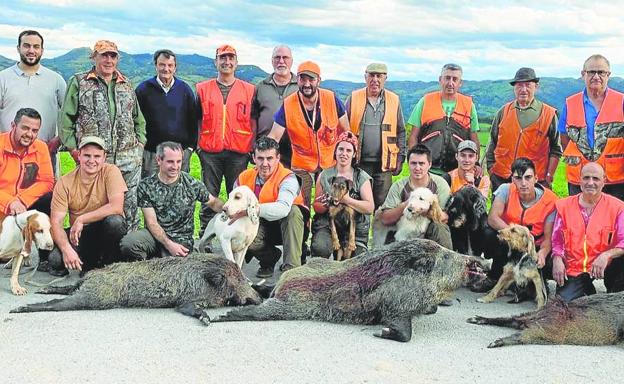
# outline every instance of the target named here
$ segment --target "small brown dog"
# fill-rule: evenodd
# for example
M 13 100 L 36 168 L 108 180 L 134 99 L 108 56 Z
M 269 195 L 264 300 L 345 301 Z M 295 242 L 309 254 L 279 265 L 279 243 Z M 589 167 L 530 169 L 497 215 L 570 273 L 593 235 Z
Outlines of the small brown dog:
M 330 226 L 333 248 L 336 252 L 336 256 L 335 260 L 350 259 L 352 254 L 356 250 L 355 237 L 355 210 L 347 205 L 340 203 L 342 199 L 354 186 L 353 181 L 341 176 L 336 176 L 331 179 L 331 190 L 329 194 L 329 216 Z M 348 227 L 348 238 L 346 242 L 344 241 L 345 231 Z M 343 239 L 342 246 L 339 238 Z M 340 232 L 340 237 L 338 231 Z
M 524 286 L 529 282 L 533 282 L 535 286 L 537 306 L 538 309 L 544 307 L 547 296 L 547 289 L 543 281 L 539 270 L 537 266 L 537 254 L 535 248 L 534 239 L 528 228 L 520 225 L 513 224 L 508 227 L 499 231 L 498 238 L 506 242 L 509 247 L 509 261 L 505 266 L 502 274 L 497 283 L 487 295 L 477 299 L 478 302 L 489 303 L 494 300 L 508 288 L 515 281 L 518 286 Z

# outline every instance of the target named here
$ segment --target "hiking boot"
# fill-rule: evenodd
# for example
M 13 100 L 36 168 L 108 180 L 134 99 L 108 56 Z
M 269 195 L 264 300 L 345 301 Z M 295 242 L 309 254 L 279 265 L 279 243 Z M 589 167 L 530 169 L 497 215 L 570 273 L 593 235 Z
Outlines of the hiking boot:
M 38 264 L 37 271 L 40 272 L 49 272 L 50 270 L 49 262 L 46 260 L 44 261 L 40 261 L 39 266 Z
M 256 273 L 256 277 L 261 278 L 269 278 L 273 276 L 274 271 L 274 267 L 263 267 L 261 265 Z
M 474 284 L 473 285 L 470 289 L 472 292 L 481 293 L 489 292 L 496 284 L 496 281 L 486 276 L 486 277 L 479 281 Z

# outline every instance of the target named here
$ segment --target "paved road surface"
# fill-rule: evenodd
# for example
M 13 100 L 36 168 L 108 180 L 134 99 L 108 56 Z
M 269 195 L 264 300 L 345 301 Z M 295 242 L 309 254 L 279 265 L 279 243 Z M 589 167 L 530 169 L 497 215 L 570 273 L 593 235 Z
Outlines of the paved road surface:
M 9 292 L 8 271 L 0 271 L 0 383 L 298 383 L 593 383 L 622 382 L 624 378 L 624 349 L 620 346 L 597 347 L 557 346 L 521 346 L 493 349 L 485 348 L 490 341 L 511 334 L 513 330 L 467 324 L 464 319 L 473 315 L 504 315 L 531 310 L 533 303 L 506 304 L 504 297 L 492 304 L 475 303 L 477 295 L 462 288 L 455 294 L 458 299 L 452 307 L 442 308 L 435 314 L 414 319 L 414 334 L 411 343 L 401 343 L 379 339 L 372 336 L 379 326 L 342 325 L 307 321 L 296 322 L 216 323 L 206 327 L 194 319 L 183 316 L 170 309 L 125 309 L 55 313 L 9 314 L 10 308 L 54 298 L 30 293 L 24 297 L 15 297 Z M 252 277 L 258 264 L 250 264 L 244 269 Z M 49 281 L 48 274 L 37 273 L 37 282 Z M 212 317 L 223 313 L 226 309 L 209 310 Z M 28 286 L 30 292 L 37 288 Z

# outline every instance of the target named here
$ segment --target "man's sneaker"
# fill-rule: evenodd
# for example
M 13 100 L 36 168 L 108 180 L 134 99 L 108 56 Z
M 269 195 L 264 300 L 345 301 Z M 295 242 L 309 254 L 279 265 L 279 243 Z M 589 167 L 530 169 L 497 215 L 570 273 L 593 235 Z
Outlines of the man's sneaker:
M 273 276 L 274 271 L 274 267 L 263 267 L 261 266 L 256 273 L 256 277 L 261 278 L 269 278 Z
M 474 284 L 473 285 L 470 289 L 473 292 L 480 293 L 484 293 L 489 291 L 496 285 L 496 281 L 486 276 L 486 277 L 479 281 Z

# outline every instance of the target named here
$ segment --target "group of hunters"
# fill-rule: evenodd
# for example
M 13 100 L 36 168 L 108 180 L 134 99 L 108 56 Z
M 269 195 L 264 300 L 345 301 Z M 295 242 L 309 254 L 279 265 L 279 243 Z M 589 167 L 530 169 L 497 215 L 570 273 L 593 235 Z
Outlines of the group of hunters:
M 255 85 L 237 78 L 237 51 L 227 44 L 215 49 L 216 78 L 197 83 L 195 90 L 176 76 L 176 54 L 165 48 L 154 53 L 155 76 L 134 87 L 118 67 L 120 54 L 115 43 L 103 39 L 95 43 L 91 56 L 93 67 L 70 78 L 68 83 L 57 73 L 40 64 L 45 41 L 38 31 L 28 30 L 19 34 L 17 49 L 21 60 L 0 73 L 0 151 L 0 209 L 10 216 L 34 208 L 50 215 L 55 249 L 49 253 L 41 251 L 40 269 L 60 277 L 75 269 L 83 272 L 115 262 L 166 256 L 186 256 L 193 248 L 195 202 L 202 202 L 200 217 L 202 230 L 223 204 L 218 198 L 223 177 L 228 194 L 236 186 L 247 185 L 260 200 L 260 229 L 246 257 L 259 259 L 258 277 L 272 277 L 276 264 L 283 271 L 299 267 L 306 256 L 329 257 L 333 252 L 328 215 L 332 177 L 342 176 L 352 181 L 352 189 L 340 202 L 356 210 L 356 255 L 367 249 L 371 216 L 378 209 L 383 225 L 394 225 L 400 218 L 411 190 L 424 186 L 436 193 L 442 207 L 460 188 L 477 188 L 486 197 L 493 193 L 486 235 L 490 246 L 483 256 L 493 259 L 492 269 L 471 288 L 479 293 L 491 289 L 502 272 L 507 255 L 496 239 L 496 232 L 514 223 L 528 226 L 536 240 L 540 266 L 549 265 L 559 293 L 566 301 L 595 292 L 592 280 L 603 279 L 608 292 L 624 290 L 624 116 L 624 94 L 609 88 L 610 63 L 603 55 L 592 55 L 582 64 L 583 91 L 568 97 L 560 113 L 535 97 L 540 81 L 532 68 L 520 68 L 510 82 L 516 99 L 502 106 L 494 117 L 485 157 L 481 158 L 477 112 L 472 98 L 461 93 L 463 69 L 457 64 L 444 64 L 439 77 L 440 90 L 424 94 L 405 122 L 399 96 L 384 87 L 389 70 L 384 63 L 373 63 L 364 68 L 365 87 L 352 92 L 344 104 L 332 90 L 321 88 L 321 68 L 313 61 L 304 61 L 292 72 L 293 56 L 288 46 L 276 46 L 272 53 L 273 73 Z M 570 197 L 560 199 L 550 190 L 559 160 L 563 156 Z M 58 149 L 68 150 L 78 166 L 61 177 Z M 191 153 L 197 153 L 201 166 L 202 182 L 188 175 Z M 406 161 L 410 175 L 394 184 L 391 177 L 399 175 Z M 144 217 L 144 229 L 140 229 L 139 207 Z M 450 238 L 437 232 L 433 238 Z M 436 231 L 449 232 L 445 224 Z M 68 214 L 70 227 L 63 228 Z M 256 167 L 247 167 L 251 157 Z

